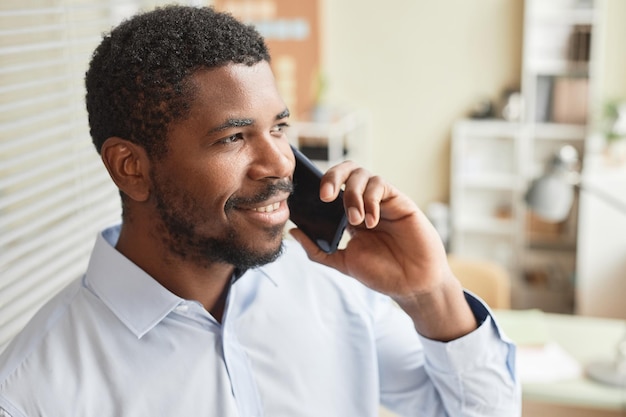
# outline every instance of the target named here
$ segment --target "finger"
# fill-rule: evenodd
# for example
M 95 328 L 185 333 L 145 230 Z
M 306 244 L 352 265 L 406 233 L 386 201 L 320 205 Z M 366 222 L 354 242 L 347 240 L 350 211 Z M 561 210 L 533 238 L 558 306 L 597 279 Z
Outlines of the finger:
M 321 180 L 320 191 L 320 199 L 327 202 L 335 200 L 346 181 L 350 175 L 351 172 L 359 168 L 353 161 L 344 161 L 339 164 L 332 167 L 324 174 Z
M 294 239 L 301 245 L 311 260 L 334 268 L 340 270 L 341 265 L 339 253 L 341 251 L 337 251 L 333 254 L 329 254 L 323 251 L 310 239 L 306 235 L 303 231 L 297 228 L 289 229 L 289 232 Z
M 312 240 L 301 230 L 297 228 L 289 229 L 289 232 L 294 239 L 303 247 L 308 254 L 310 253 L 317 257 L 321 256 L 315 252 L 322 252 Z
M 348 218 L 350 224 L 354 226 L 359 225 L 365 220 L 364 194 L 368 186 L 371 175 L 369 172 L 361 168 L 358 168 L 351 171 L 349 176 L 346 180 L 344 194 L 344 205 Z
M 380 220 L 381 204 L 387 193 L 387 186 L 380 176 L 374 176 L 370 178 L 363 194 L 364 216 L 364 221 L 367 228 L 371 229 L 377 226 Z

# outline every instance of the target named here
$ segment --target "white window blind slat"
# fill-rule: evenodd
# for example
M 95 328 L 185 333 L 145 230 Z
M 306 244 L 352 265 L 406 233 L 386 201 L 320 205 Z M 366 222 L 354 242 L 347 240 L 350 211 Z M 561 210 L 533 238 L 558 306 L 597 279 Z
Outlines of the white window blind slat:
M 17 241 L 20 236 L 27 235 L 47 226 L 49 224 L 53 224 L 75 213 L 75 208 L 71 205 L 66 203 L 76 195 L 76 187 L 69 187 L 64 187 L 59 191 L 37 200 L 20 210 L 6 216 L 7 219 L 0 218 L 0 230 L 4 229 L 9 231 L 4 233 L 0 236 L 0 246 L 8 244 Z M 91 190 L 92 204 L 101 198 L 110 198 L 111 192 L 111 187 L 107 185 L 101 185 L 103 179 L 99 176 L 94 176 L 81 186 Z M 20 228 L 16 228 L 9 230 L 9 225 L 17 223 L 22 219 L 29 219 Z M 10 253 L 11 249 L 4 253 Z M 3 254 L 0 259 L 4 258 Z
M 115 220 L 116 216 L 100 211 L 92 211 L 76 218 L 70 219 L 63 224 L 52 227 L 38 239 L 28 240 L 27 251 L 21 254 L 23 259 L 28 259 L 28 254 L 36 253 L 42 265 L 29 264 L 25 262 L 15 262 L 3 272 L 3 277 L 0 281 L 0 304 L 4 304 L 14 298 L 16 291 L 6 290 L 12 288 L 28 288 L 33 283 L 37 283 L 44 276 L 48 276 L 51 280 L 56 278 L 48 274 L 52 262 L 59 262 L 66 254 L 87 252 L 91 250 L 91 243 L 95 240 L 96 234 L 85 228 L 85 222 L 94 222 L 103 217 L 108 218 L 109 222 Z M 110 210 L 113 206 L 109 204 L 102 207 Z M 13 279 L 19 276 L 23 278 L 19 280 Z M 90 243 L 85 246 L 85 242 Z
M 20 110 L 29 107 L 50 104 L 55 104 L 59 102 L 67 101 L 72 98 L 72 92 L 60 91 L 59 92 L 50 94 L 43 96 L 27 97 L 21 100 L 17 100 L 13 103 L 8 103 L 0 106 L 0 113 L 10 111 Z
M 26 166 L 31 163 L 33 163 L 38 159 L 51 154 L 62 151 L 67 148 L 67 144 L 63 142 L 50 142 L 45 140 L 46 137 L 53 137 L 62 134 L 71 134 L 73 126 L 68 126 L 60 125 L 49 129 L 45 132 L 38 132 L 33 135 L 21 137 L 22 146 L 29 143 L 35 143 L 39 140 L 42 140 L 41 145 L 35 150 L 25 153 L 20 153 L 8 159 L 0 161 L 0 170 L 8 170 Z
M 65 42 L 56 42 L 52 41 L 48 42 L 42 42 L 20 47 L 6 46 L 8 47 L 0 47 L 0 56 L 13 54 L 14 55 L 23 55 L 38 52 L 63 51 L 64 49 L 81 46 L 89 45 L 93 45 L 101 39 L 95 35 L 87 38 L 67 43 Z
M 80 262 L 82 272 L 86 266 L 82 263 L 85 253 L 89 251 L 84 247 L 80 247 L 80 251 L 76 249 L 61 253 L 56 249 L 48 255 L 48 261 L 44 272 L 32 271 L 27 280 L 13 281 L 16 285 L 7 286 L 2 289 L 3 295 L 0 300 L 3 304 L 4 313 L 0 321 L 0 325 L 3 325 L 6 321 L 10 321 L 12 316 L 22 311 L 24 307 L 30 307 L 23 301 L 23 297 L 27 297 L 30 292 L 44 284 L 42 281 L 44 275 L 49 275 L 53 278 L 46 282 L 53 282 L 59 280 L 64 281 L 63 277 L 66 273 L 62 270 L 69 265 Z M 74 243 L 83 242 L 86 236 L 77 235 Z M 71 241 L 66 240 L 61 248 L 67 249 Z M 56 274 L 50 274 L 53 270 Z M 76 276 L 68 277 L 69 278 L 76 278 Z
M 8 30 L 0 29 L 0 37 L 13 36 L 18 35 L 47 33 L 57 31 L 61 31 L 65 30 L 65 26 L 62 24 L 47 24 L 45 25 L 34 26 L 28 27 L 24 27 Z
M 91 250 L 91 244 L 97 235 L 90 229 L 84 227 L 91 222 L 107 225 L 119 220 L 119 216 L 115 215 L 117 205 L 108 195 L 95 198 L 89 201 L 100 206 L 100 210 L 92 210 L 79 216 L 74 216 L 66 221 L 55 225 L 50 225 L 45 232 L 32 238 L 17 246 L 6 254 L 7 258 L 13 261 L 3 272 L 3 276 L 0 280 L 0 290 L 16 282 L 15 277 L 22 276 L 24 278 L 18 282 L 28 282 L 37 278 L 38 274 L 48 274 L 47 263 L 51 259 L 55 259 L 72 250 L 74 244 L 86 250 Z M 33 253 L 37 255 L 38 264 L 19 261 L 31 258 Z M 0 293 L 0 300 L 4 297 Z M 34 278 L 30 277 L 34 273 Z
M 56 14 L 62 17 L 63 13 L 64 7 L 52 7 L 57 3 L 50 2 L 48 6 L 44 5 L 39 7 L 26 7 L 18 1 L 12 0 L 14 1 L 5 1 L 9 6 L 8 8 L 0 11 L 0 18 L 34 17 L 39 17 L 43 15 L 51 15 Z
M 45 130 L 37 130 L 30 134 L 23 135 L 10 141 L 0 142 L 0 154 L 8 155 L 15 152 L 19 148 L 32 147 L 35 143 L 39 146 L 58 146 L 57 142 L 51 142 L 47 139 L 55 136 L 61 133 L 65 133 L 69 134 L 80 125 L 75 121 L 71 121 L 65 124 L 57 124 L 50 126 Z M 8 158 L 0 161 L 0 170 L 7 169 L 20 163 L 14 160 L 18 158 L 23 158 L 25 159 L 32 158 L 29 153 L 23 152 Z M 1 135 L 5 136 L 4 130 L 0 128 Z M 24 168 L 28 165 L 22 165 Z
M 7 55 L 31 54 L 36 52 L 49 51 L 62 51 L 66 45 L 62 42 L 58 41 L 59 42 L 50 41 L 52 42 L 44 42 L 22 46 L 12 46 L 4 47 L 0 48 L 0 56 Z
M 51 68 L 57 67 L 66 63 L 66 60 L 60 59 L 42 59 L 38 62 L 29 62 L 17 64 L 9 65 L 4 65 L 0 67 L 0 76 L 13 74 L 17 74 L 34 70 L 46 70 L 50 71 Z
M 0 94 L 6 94 L 11 93 L 20 92 L 24 90 L 35 89 L 51 85 L 57 85 L 68 82 L 72 80 L 72 76 L 69 74 L 65 74 L 54 77 L 49 77 L 41 79 L 33 80 L 29 80 L 28 82 L 20 83 L 14 83 L 10 85 L 0 87 Z M 41 99 L 51 99 L 51 97 L 48 95 L 38 97 Z M 7 103 L 4 107 L 6 108 Z
M 121 208 L 118 194 L 91 143 L 84 102 L 84 76 L 90 57 L 102 34 L 134 12 L 170 2 L 158 0 L 41 0 L 34 2 L 19 0 L 2 0 L 0 7 L 0 352 L 28 321 L 38 308 L 72 280 L 84 273 L 96 234 L 101 228 L 119 220 Z
M 31 129 L 40 125 L 43 129 L 46 126 L 56 126 L 62 117 L 64 122 L 69 122 L 71 118 L 76 112 L 75 108 L 65 106 L 57 109 L 39 113 L 31 113 L 21 118 L 4 122 L 0 124 L 0 144 L 6 140 L 7 146 L 12 146 L 16 147 L 21 145 L 20 142 L 11 144 L 8 138 L 9 134 L 13 131 L 20 131 L 24 129 Z
M 89 156 L 95 152 L 91 149 L 82 149 L 75 152 L 71 152 L 72 148 L 70 143 L 65 143 L 69 152 L 61 156 L 55 158 L 51 158 L 46 164 L 42 164 L 27 170 L 23 170 L 17 173 L 7 175 L 0 180 L 0 188 L 7 188 L 15 186 L 33 179 L 55 173 L 63 170 L 65 172 L 58 174 L 65 178 L 73 176 L 72 168 L 75 164 L 77 159 L 87 161 Z M 0 196 L 0 208 L 3 200 Z
M 5 196 L 0 196 L 0 216 L 3 211 L 11 210 L 13 206 L 19 209 L 19 204 L 31 200 L 39 195 L 43 196 L 61 186 L 72 186 L 76 175 L 76 169 L 66 165 L 67 160 L 72 156 L 66 156 L 61 159 L 54 160 L 46 164 L 40 165 L 30 171 L 20 173 L 6 178 L 0 182 L 0 187 L 4 186 L 8 189 L 16 189 Z

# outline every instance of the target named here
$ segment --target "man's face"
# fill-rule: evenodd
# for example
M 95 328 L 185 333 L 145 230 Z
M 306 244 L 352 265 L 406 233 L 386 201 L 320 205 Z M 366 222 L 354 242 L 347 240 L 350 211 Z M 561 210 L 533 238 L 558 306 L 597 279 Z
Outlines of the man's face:
M 188 118 L 172 125 L 168 133 L 168 153 L 163 157 L 153 161 L 151 175 L 153 185 L 152 194 L 160 221 L 156 231 L 168 249 L 178 257 L 203 267 L 218 262 L 248 268 L 272 261 L 280 252 L 284 227 L 289 217 L 287 199 L 291 190 L 291 177 L 295 164 L 284 129 L 288 118 L 288 111 L 277 91 L 269 63 L 261 62 L 251 67 L 235 64 L 199 72 L 193 76 L 195 95 Z

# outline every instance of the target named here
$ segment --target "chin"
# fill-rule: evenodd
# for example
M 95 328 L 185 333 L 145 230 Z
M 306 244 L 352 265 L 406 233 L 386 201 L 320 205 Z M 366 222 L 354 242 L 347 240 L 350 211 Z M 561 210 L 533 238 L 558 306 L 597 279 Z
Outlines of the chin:
M 283 252 L 283 242 L 282 238 L 273 247 L 260 250 L 255 250 L 251 249 L 247 250 L 241 250 L 232 257 L 232 264 L 239 269 L 248 269 L 261 266 L 275 261 Z

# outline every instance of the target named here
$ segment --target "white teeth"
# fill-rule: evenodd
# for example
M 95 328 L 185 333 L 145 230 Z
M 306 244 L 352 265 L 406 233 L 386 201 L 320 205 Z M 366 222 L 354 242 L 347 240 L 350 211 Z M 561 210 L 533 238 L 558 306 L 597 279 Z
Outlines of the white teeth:
M 278 209 L 280 205 L 280 202 L 277 202 L 270 205 L 263 207 L 256 208 L 252 209 L 254 211 L 268 213 L 270 213 Z

